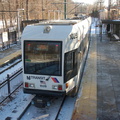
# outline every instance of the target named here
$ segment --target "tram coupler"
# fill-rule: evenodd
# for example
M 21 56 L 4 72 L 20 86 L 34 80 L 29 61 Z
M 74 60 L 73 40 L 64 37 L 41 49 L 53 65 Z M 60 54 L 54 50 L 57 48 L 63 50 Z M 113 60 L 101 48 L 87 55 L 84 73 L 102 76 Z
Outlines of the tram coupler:
M 50 106 L 50 99 L 48 97 L 44 96 L 35 96 L 32 101 L 32 104 L 36 106 L 34 107 L 42 108 L 46 108 L 44 107 Z

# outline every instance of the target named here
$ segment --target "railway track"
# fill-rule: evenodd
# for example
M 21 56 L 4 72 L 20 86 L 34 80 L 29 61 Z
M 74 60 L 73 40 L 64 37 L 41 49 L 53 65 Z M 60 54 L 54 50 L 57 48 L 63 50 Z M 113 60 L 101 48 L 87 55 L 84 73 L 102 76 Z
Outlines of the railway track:
M 18 61 L 6 68 L 0 71 L 0 75 L 1 74 L 6 71 L 10 69 L 22 61 L 23 60 L 20 60 Z
M 47 100 L 47 105 L 43 107 L 39 108 L 34 105 L 33 102 L 30 102 L 22 112 L 18 118 L 18 120 L 24 120 L 28 119 L 33 120 L 37 120 L 41 119 L 48 120 L 57 120 L 60 112 L 64 103 L 66 96 L 62 96 L 64 97 L 58 97 L 60 98 L 54 97 L 45 97 L 47 98 L 43 97 L 42 99 L 44 100 L 47 99 L 48 101 Z

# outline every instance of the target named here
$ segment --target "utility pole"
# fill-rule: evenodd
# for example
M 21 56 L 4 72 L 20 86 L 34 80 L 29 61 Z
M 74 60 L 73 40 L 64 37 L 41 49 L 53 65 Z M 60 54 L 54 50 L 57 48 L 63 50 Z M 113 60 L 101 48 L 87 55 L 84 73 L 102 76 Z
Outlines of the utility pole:
M 100 16 L 101 18 L 100 13 L 101 11 L 100 10 L 102 9 L 102 5 L 103 1 L 101 0 L 98 2 L 100 4 L 99 13 L 99 20 L 101 19 Z
M 66 19 L 66 0 L 64 0 L 64 19 Z
M 28 11 L 28 0 L 26 0 L 26 19 L 28 20 L 29 19 L 28 14 L 29 14 Z
M 44 19 L 43 14 L 44 9 L 43 8 L 43 0 L 42 1 L 42 19 Z
M 111 4 L 111 0 L 109 0 L 108 3 L 108 19 L 110 19 L 110 14 Z
M 117 8 L 118 16 L 117 16 L 119 19 L 120 15 L 119 17 L 120 5 L 120 0 L 117 0 Z
M 18 40 L 20 43 L 20 11 L 24 11 L 24 9 L 17 9 L 17 13 L 18 23 L 17 22 L 18 26 Z
M 64 19 L 68 18 L 67 17 L 67 3 L 68 5 L 67 0 L 65 0 L 61 3 L 60 2 L 56 3 L 51 3 L 56 5 L 57 4 L 64 4 Z M 58 7 L 57 8 L 58 10 Z
M 68 14 L 72 13 L 70 12 L 72 11 L 76 8 L 81 4 L 82 4 L 84 3 L 80 3 L 71 10 L 68 12 L 67 11 L 67 4 L 75 4 L 72 2 L 67 2 L 67 0 L 63 0 L 65 1 L 61 3 L 60 2 L 56 3 L 51 3 L 55 5 L 58 4 L 64 4 L 64 19 L 66 19 Z M 57 9 L 59 9 L 58 6 Z M 60 9 L 60 11 L 61 11 L 61 10 Z
M 100 11 L 102 9 L 102 5 L 103 1 L 101 0 L 102 1 L 98 2 L 100 5 Z

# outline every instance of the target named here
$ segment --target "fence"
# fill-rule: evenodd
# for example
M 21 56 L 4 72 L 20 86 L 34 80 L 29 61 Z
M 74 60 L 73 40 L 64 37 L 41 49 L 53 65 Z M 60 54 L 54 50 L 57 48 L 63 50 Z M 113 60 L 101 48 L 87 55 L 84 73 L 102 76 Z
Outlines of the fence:
M 0 84 L 0 104 L 9 97 L 10 98 L 12 93 L 22 84 L 22 77 L 21 79 L 22 68 L 20 68 L 15 74 L 11 75 L 8 74 L 6 80 L 5 80 L 1 83 Z

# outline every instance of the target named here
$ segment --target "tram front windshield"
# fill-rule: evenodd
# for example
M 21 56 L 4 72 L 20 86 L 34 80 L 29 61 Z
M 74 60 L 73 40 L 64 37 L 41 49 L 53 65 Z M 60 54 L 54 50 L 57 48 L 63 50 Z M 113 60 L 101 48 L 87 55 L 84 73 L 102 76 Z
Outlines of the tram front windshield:
M 62 42 L 50 42 L 34 41 L 25 41 L 24 44 L 24 70 L 25 74 L 31 74 L 48 75 L 52 75 L 61 76 L 61 72 L 62 60 Z

